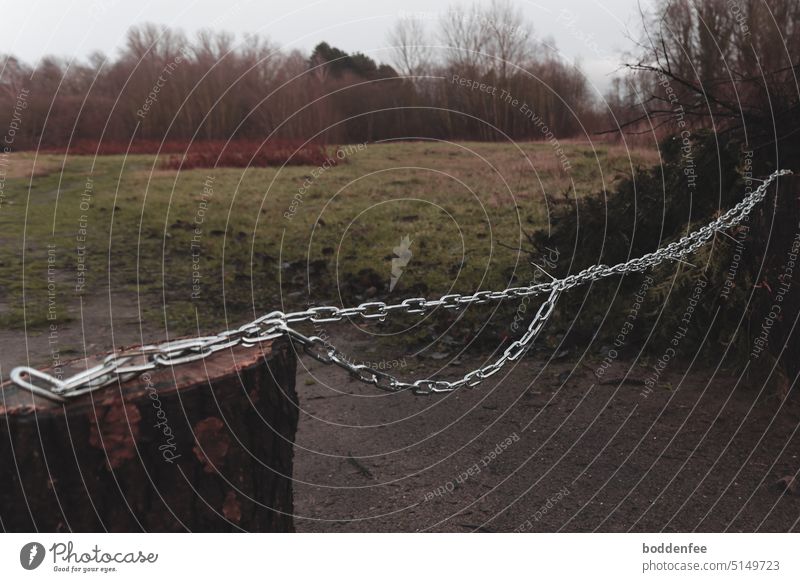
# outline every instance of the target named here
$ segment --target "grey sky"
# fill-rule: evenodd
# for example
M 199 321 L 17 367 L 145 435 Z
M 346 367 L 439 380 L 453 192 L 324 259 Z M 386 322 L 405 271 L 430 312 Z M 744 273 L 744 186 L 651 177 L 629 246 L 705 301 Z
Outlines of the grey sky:
M 348 51 L 362 51 L 381 61 L 391 60 L 385 48 L 387 31 L 395 20 L 404 15 L 420 15 L 434 27 L 436 14 L 454 3 L 470 4 L 471 0 L 312 0 L 273 1 L 241 0 L 220 1 L 128 0 L 33 0 L 26 2 L 2 0 L 5 26 L 0 52 L 10 53 L 32 63 L 47 54 L 82 58 L 97 49 L 112 56 L 121 44 L 127 28 L 136 23 L 152 22 L 178 28 L 189 34 L 203 28 L 222 29 L 238 34 L 249 32 L 263 34 L 286 48 L 309 49 L 322 40 Z M 630 35 L 638 36 L 639 18 L 636 0 L 511 0 L 521 7 L 533 25 L 537 38 L 555 38 L 557 48 L 569 60 L 579 59 L 590 81 L 602 92 L 608 85 L 609 75 L 619 66 L 622 52 L 631 49 Z

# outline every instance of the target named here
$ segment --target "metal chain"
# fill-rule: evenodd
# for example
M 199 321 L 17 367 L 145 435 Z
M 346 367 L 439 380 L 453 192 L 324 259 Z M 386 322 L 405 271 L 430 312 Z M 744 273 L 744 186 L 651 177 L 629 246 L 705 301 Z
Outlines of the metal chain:
M 790 170 L 777 170 L 744 199 L 709 224 L 653 252 L 614 266 L 594 265 L 575 274 L 536 285 L 508 288 L 502 291 L 481 291 L 471 294 L 448 294 L 437 299 L 411 298 L 392 304 L 378 301 L 366 302 L 354 307 L 318 306 L 301 311 L 287 313 L 273 311 L 237 328 L 211 336 L 171 341 L 156 345 L 150 345 L 108 355 L 101 363 L 64 380 L 30 367 L 17 367 L 12 370 L 10 377 L 15 384 L 35 394 L 63 403 L 69 398 L 90 392 L 117 382 L 123 382 L 151 370 L 199 361 L 217 352 L 239 345 L 250 347 L 285 336 L 302 348 L 305 354 L 325 364 L 339 366 L 359 380 L 389 392 L 409 390 L 418 395 L 451 392 L 465 386 L 473 387 L 495 374 L 508 362 L 518 360 L 539 335 L 552 314 L 559 296 L 569 289 L 611 276 L 644 271 L 667 261 L 679 261 L 709 242 L 714 235 L 740 223 L 765 198 L 768 186 L 780 176 L 791 174 Z M 383 320 L 396 313 L 425 314 L 434 309 L 458 310 L 485 303 L 540 295 L 548 292 L 548 298 L 539 308 L 524 335 L 510 344 L 498 359 L 454 381 L 423 379 L 408 383 L 363 364 L 355 364 L 329 342 L 317 336 L 308 336 L 296 330 L 292 325 L 308 322 L 316 324 L 330 323 L 358 317 L 364 320 Z
M 285 328 L 287 335 L 302 347 L 305 353 L 320 362 L 327 364 L 334 364 L 348 371 L 352 376 L 361 381 L 373 385 L 382 390 L 390 392 L 409 390 L 418 395 L 451 392 L 464 386 L 474 387 L 485 379 L 495 374 L 509 361 L 514 361 L 520 358 L 527 348 L 536 338 L 544 327 L 553 311 L 561 289 L 554 288 L 545 302 L 541 305 L 524 335 L 519 339 L 510 344 L 497 360 L 481 368 L 473 370 L 457 381 L 450 381 L 427 379 L 416 380 L 412 383 L 403 382 L 389 374 L 375 369 L 364 364 L 356 364 L 348 360 L 346 356 L 329 342 L 317 336 L 308 337 L 289 327 Z

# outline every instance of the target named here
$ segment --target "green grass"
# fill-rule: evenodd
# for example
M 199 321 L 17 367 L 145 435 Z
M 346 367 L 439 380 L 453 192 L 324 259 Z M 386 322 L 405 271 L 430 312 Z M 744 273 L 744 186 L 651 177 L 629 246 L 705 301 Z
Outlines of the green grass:
M 86 215 L 88 276 L 83 295 L 106 293 L 108 281 L 115 293 L 139 294 L 145 320 L 153 326 L 168 323 L 172 333 L 194 333 L 196 309 L 203 329 L 213 330 L 226 323 L 238 324 L 265 310 L 297 308 L 310 303 L 353 303 L 371 297 L 381 300 L 498 288 L 533 276 L 523 254 L 508 248 L 522 245 L 525 232 L 547 227 L 548 203 L 606 188 L 637 166 L 653 164 L 656 153 L 644 149 L 629 152 L 618 146 L 569 143 L 563 145 L 571 168 L 565 171 L 549 144 L 520 144 L 520 149 L 507 145 L 478 143 L 395 143 L 370 145 L 314 178 L 290 220 L 284 215 L 315 167 L 195 170 L 180 172 L 159 170 L 154 156 L 70 157 L 38 156 L 13 153 L 0 212 L 0 231 L 4 250 L 0 258 L 0 325 L 21 328 L 24 314 L 29 329 L 45 329 L 48 323 L 48 244 L 55 245 L 54 285 L 61 324 L 77 314 L 77 235 L 82 215 Z M 213 176 L 213 189 L 199 234 L 200 294 L 193 299 L 192 237 L 206 177 Z M 410 236 L 412 257 L 393 291 L 388 292 L 393 250 L 404 236 Z M 87 212 L 79 207 L 89 177 L 92 181 L 93 200 Z

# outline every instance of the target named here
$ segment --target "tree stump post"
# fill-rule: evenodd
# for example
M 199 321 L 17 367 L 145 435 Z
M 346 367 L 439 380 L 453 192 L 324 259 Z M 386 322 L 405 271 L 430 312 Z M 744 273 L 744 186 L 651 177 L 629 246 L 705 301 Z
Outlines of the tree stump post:
M 5 531 L 84 532 L 107 531 L 135 532 L 210 531 L 293 531 L 292 472 L 293 444 L 298 418 L 295 384 L 296 359 L 289 343 L 283 339 L 254 348 L 234 347 L 194 363 L 151 371 L 136 378 L 74 398 L 64 405 L 39 397 L 9 383 L 3 384 L 0 410 L 0 528 Z M 71 364 L 74 371 L 86 368 L 84 361 Z

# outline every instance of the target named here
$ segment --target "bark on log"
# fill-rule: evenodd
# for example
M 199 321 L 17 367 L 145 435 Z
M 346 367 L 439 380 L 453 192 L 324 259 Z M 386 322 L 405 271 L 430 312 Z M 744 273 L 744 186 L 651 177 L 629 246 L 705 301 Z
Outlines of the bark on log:
M 298 419 L 294 353 L 283 339 L 254 348 L 227 349 L 197 363 L 158 370 L 71 400 L 66 406 L 35 396 L 10 384 L 4 384 L 0 409 L 0 528 L 6 531 L 293 531 L 291 486 L 293 443 Z

